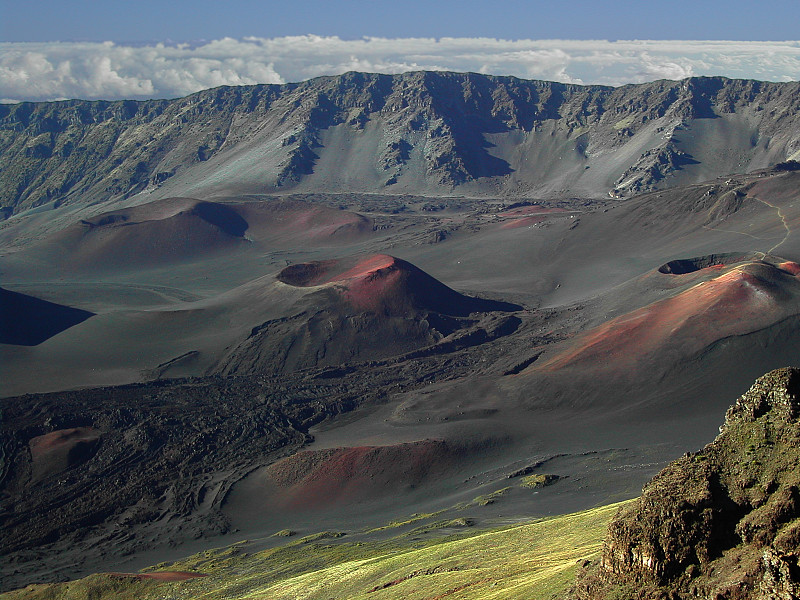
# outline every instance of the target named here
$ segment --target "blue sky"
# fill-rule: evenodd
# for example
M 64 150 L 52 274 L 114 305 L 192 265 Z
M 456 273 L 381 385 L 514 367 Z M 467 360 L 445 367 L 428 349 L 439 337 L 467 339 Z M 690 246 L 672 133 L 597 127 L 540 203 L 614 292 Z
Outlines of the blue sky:
M 495 2 L 466 0 L 416 0 L 392 1 L 334 0 L 268 1 L 240 0 L 138 0 L 134 2 L 107 0 L 30 0 L 26 2 L 2 1 L 2 41 L 102 41 L 133 42 L 210 40 L 225 37 L 276 37 L 311 34 L 349 39 L 365 36 L 388 37 L 489 37 L 507 39 L 627 39 L 789 40 L 799 38 L 800 4 L 797 0 L 776 0 L 759 3 L 730 0 L 674 0 L 652 3 L 623 0 L 557 2 L 553 0 L 508 0 Z
M 102 1 L 74 0 L 31 0 L 25 3 L 0 0 L 0 102 L 72 99 L 173 98 L 215 86 L 291 82 L 353 70 L 390 73 L 421 69 L 467 71 L 573 83 L 615 85 L 702 75 L 781 81 L 800 80 L 800 0 L 764 2 L 676 0 L 653 5 L 625 0 L 556 2 L 511 0 L 503 2 L 412 0 L 397 2 L 351 0 L 331 1 L 174 0 Z

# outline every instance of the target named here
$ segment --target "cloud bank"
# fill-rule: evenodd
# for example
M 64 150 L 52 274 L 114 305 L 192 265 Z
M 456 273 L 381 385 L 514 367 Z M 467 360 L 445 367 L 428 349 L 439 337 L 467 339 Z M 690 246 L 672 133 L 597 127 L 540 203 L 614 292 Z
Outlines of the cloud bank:
M 138 99 L 178 97 L 215 86 L 290 82 L 351 71 L 394 73 L 416 70 L 468 71 L 571 83 L 617 85 L 663 79 L 679 79 L 690 76 L 710 75 L 778 81 L 800 80 L 800 42 L 638 41 L 503 40 L 484 38 L 366 38 L 354 40 L 309 35 L 277 38 L 225 38 L 199 44 L 124 45 L 107 42 L 0 43 L 0 100 L 4 102 L 43 101 L 71 98 L 92 99 Z

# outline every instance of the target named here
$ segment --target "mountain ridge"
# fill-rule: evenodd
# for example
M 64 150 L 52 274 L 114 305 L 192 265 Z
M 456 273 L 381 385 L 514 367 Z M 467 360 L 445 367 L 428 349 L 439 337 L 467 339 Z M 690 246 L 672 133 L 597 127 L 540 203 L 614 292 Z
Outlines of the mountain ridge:
M 662 80 L 618 87 L 588 86 L 465 73 L 419 71 L 397 75 L 349 73 L 296 83 L 214 88 L 173 100 L 123 101 L 69 101 L 0 105 L 0 202 L 5 217 L 37 207 L 103 202 L 142 194 L 142 201 L 183 191 L 208 196 L 250 192 L 331 191 L 436 195 L 587 197 L 629 194 L 768 166 L 800 155 L 800 84 L 698 77 L 677 81 Z

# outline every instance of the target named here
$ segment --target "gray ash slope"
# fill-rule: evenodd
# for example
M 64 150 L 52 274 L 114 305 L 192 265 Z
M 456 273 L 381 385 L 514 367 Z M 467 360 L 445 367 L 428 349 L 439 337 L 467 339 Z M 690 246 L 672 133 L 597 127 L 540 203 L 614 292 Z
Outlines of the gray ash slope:
M 601 197 L 692 183 L 733 172 L 745 172 L 797 157 L 800 152 L 800 85 L 712 77 L 650 83 L 620 87 L 584 86 L 473 74 L 420 72 L 395 75 L 352 73 L 291 84 L 215 88 L 175 100 L 30 103 L 0 106 L 0 203 L 6 216 L 40 206 L 100 202 L 143 194 L 148 198 L 273 191 L 399 193 L 484 196 Z
M 435 380 L 484 371 L 486 356 L 504 356 L 510 348 L 502 338 L 451 349 L 460 350 L 458 357 L 434 351 L 335 368 L 312 368 L 271 376 L 260 375 L 174 379 L 131 385 L 28 395 L 0 400 L 2 442 L 0 468 L 0 542 L 3 549 L 2 590 L 38 581 L 58 580 L 109 568 L 118 569 L 142 553 L 188 543 L 202 537 L 236 534 L 223 507 L 234 485 L 253 470 L 296 452 L 314 440 L 311 428 L 338 415 L 385 402 L 387 394 L 414 391 Z M 252 518 L 281 513 L 275 506 L 262 502 Z
M 416 512 L 430 512 L 508 485 L 506 476 L 551 455 L 579 464 L 599 449 L 609 452 L 608 470 L 587 484 L 587 466 L 573 466 L 559 486 L 500 505 L 498 514 L 518 515 L 579 508 L 633 495 L 657 464 L 709 440 L 716 429 L 719 405 L 764 371 L 797 361 L 800 283 L 800 173 L 766 170 L 729 176 L 797 157 L 797 86 L 708 78 L 611 89 L 442 73 L 416 73 L 397 76 L 348 75 L 283 86 L 220 88 L 175 101 L 25 104 L 0 108 L 0 191 L 3 205 L 19 213 L 0 225 L 0 267 L 4 289 L 95 314 L 31 346 L 2 343 L 3 410 L 0 484 L 4 587 L 141 563 L 148 551 L 185 555 L 186 544 L 221 545 L 220 534 L 265 536 L 288 526 L 304 531 L 354 527 L 351 506 L 343 527 L 336 505 L 299 517 L 269 503 L 250 475 L 306 445 L 321 451 L 362 447 L 411 448 L 433 438 L 433 447 L 466 447 L 461 472 L 394 489 L 390 499 L 363 496 L 358 521 L 379 524 Z M 589 350 L 626 348 L 632 322 L 648 345 L 630 365 Z M 444 296 L 465 308 L 452 316 L 418 292 L 437 287 L 422 271 L 439 280 Z M 342 339 L 364 341 L 366 333 L 375 341 L 347 354 L 332 351 Z M 620 200 L 606 197 L 660 186 L 670 188 Z M 279 344 L 288 338 L 301 352 L 289 361 Z M 709 306 L 724 326 L 704 328 Z M 669 333 L 686 323 L 684 342 Z M 692 301 L 706 287 L 706 304 Z

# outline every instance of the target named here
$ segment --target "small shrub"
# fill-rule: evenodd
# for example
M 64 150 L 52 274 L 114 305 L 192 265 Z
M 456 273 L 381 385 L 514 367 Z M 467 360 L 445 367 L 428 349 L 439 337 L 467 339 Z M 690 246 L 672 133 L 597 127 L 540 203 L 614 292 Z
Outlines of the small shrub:
M 520 485 L 523 487 L 531 489 L 539 489 L 551 485 L 561 479 L 561 476 L 550 474 L 533 474 L 522 478 Z

